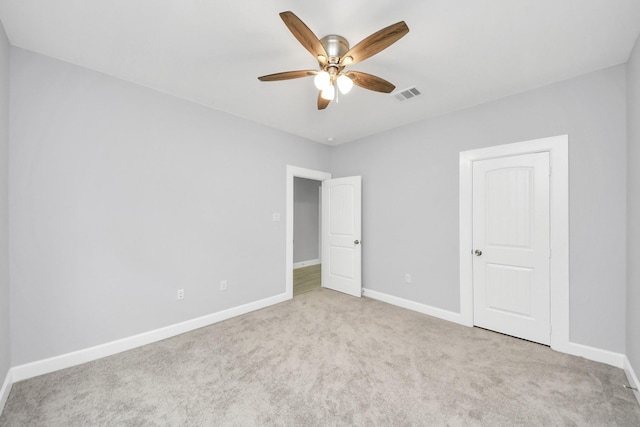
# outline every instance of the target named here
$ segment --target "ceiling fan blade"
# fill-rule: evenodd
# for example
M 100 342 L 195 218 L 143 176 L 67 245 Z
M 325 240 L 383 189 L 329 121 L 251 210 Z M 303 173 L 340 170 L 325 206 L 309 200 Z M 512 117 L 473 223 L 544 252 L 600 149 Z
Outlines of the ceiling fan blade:
M 400 21 L 381 30 L 369 36 L 353 47 L 341 58 L 340 65 L 346 66 L 360 62 L 378 53 L 393 44 L 409 32 L 409 28 L 404 21 Z
M 374 91 L 385 93 L 390 93 L 395 89 L 395 85 L 377 76 L 361 72 L 355 71 L 350 71 L 345 74 L 352 79 L 354 84 L 363 88 Z
M 325 65 L 328 58 L 326 51 L 315 34 L 291 11 L 281 12 L 280 16 L 290 31 L 302 45 L 304 47 L 316 58 L 321 65 Z
M 326 109 L 330 102 L 330 100 L 327 100 L 321 97 L 321 95 L 322 91 L 320 91 L 318 95 L 317 106 L 319 111 L 320 110 Z
M 296 71 L 292 71 L 276 73 L 262 76 L 258 77 L 259 80 L 264 82 L 286 80 L 306 77 L 316 75 L 318 72 L 315 70 L 300 70 Z

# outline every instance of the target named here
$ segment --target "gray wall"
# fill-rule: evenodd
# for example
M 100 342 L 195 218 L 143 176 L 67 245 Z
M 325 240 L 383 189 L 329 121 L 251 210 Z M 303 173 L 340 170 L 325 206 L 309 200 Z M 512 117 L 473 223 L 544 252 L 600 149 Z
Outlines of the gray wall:
M 20 49 L 12 48 L 10 193 L 11 237 L 11 321 L 13 365 L 17 365 L 123 338 L 285 292 L 285 220 L 286 164 L 326 171 L 329 148 L 142 87 Z M 176 290 L 185 288 L 185 300 L 176 302 Z M 228 279 L 228 291 L 219 291 L 219 281 Z M 274 211 L 282 214 L 282 222 L 272 222 Z
M 9 44 L 4 29 L 0 22 L 0 386 L 3 382 L 10 367 L 10 317 L 9 302 L 10 298 L 9 277 L 9 256 L 8 205 L 8 160 L 9 138 Z
M 141 87 L 19 49 L 12 49 L 10 162 L 11 336 L 12 363 L 17 365 L 122 338 L 284 292 L 284 222 L 271 222 L 272 212 L 285 213 L 285 164 L 332 171 L 335 176 L 362 175 L 364 182 L 363 278 L 365 287 L 448 310 L 459 311 L 458 246 L 458 152 L 465 150 L 561 134 L 570 135 L 570 207 L 571 341 L 617 352 L 625 352 L 625 291 L 629 296 L 627 344 L 631 361 L 638 370 L 638 349 L 631 349 L 631 337 L 637 337 L 638 270 L 629 267 L 629 286 L 625 287 L 626 218 L 626 67 L 620 66 L 399 129 L 331 149 Z M 630 76 L 630 158 L 638 159 L 638 130 L 631 120 L 638 103 L 637 77 Z M 637 209 L 639 179 L 630 172 L 629 210 Z M 638 255 L 638 237 L 629 239 L 630 254 Z M 185 301 L 175 301 L 176 289 L 185 288 Z M 226 293 L 218 290 L 221 279 L 230 281 Z M 404 273 L 412 273 L 413 284 L 403 284 Z M 637 70 L 637 46 L 629 70 Z M 7 69 L 5 54 L 0 69 Z
M 626 334 L 626 345 L 627 355 L 636 374 L 640 374 L 640 173 L 639 169 L 640 161 L 640 38 L 632 51 L 627 67 L 627 102 L 628 114 L 627 119 L 628 141 L 628 155 L 627 159 L 628 171 L 628 208 L 627 269 L 628 275 L 627 279 Z
M 319 188 L 322 182 L 296 177 L 294 180 L 294 243 L 293 247 L 294 253 L 294 263 L 318 259 L 319 257 Z
M 570 167 L 570 340 L 574 342 L 616 352 L 625 352 L 625 341 L 626 165 L 626 135 L 625 66 L 605 70 L 374 136 L 332 149 L 331 169 L 335 176 L 363 175 L 363 285 L 374 290 L 459 313 L 458 195 L 459 151 L 564 134 L 569 134 Z M 404 273 L 412 274 L 413 284 L 403 284 Z M 428 102 L 428 91 L 423 99 L 408 102 Z

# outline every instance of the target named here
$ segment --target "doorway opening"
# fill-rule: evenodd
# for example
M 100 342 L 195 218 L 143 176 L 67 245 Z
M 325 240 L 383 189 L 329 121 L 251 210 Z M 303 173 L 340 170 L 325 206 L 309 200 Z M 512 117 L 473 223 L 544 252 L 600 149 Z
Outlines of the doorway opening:
M 321 287 L 321 181 L 298 177 L 294 177 L 294 213 L 293 218 L 294 222 L 293 243 L 293 297 Z
M 294 254 L 295 198 L 295 183 L 296 178 L 320 182 L 331 179 L 332 175 L 330 173 L 308 169 L 287 165 L 287 178 L 286 183 L 287 187 L 286 196 L 286 274 L 286 287 L 285 292 L 288 299 L 293 298 L 294 278 Z M 321 253 L 319 249 L 321 244 L 319 236 L 318 239 L 318 264 L 320 263 Z M 318 225 L 321 221 L 321 213 L 319 210 L 318 215 Z

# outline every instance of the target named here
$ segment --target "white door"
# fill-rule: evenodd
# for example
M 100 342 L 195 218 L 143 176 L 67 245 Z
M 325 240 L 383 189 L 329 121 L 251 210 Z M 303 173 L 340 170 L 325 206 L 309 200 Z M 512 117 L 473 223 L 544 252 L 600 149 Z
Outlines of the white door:
M 322 258 L 321 275 L 322 287 L 346 293 L 357 297 L 361 296 L 361 176 L 350 177 L 326 180 L 322 182 Z
M 550 291 L 549 278 L 550 236 L 549 221 L 549 152 L 544 152 L 478 161 L 473 163 L 473 260 L 474 325 L 543 344 L 550 344 Z

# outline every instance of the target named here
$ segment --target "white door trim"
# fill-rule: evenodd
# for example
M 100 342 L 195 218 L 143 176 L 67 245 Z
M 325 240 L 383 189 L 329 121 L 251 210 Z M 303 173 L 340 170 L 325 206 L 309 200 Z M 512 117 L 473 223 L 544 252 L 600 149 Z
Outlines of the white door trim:
M 461 152 L 459 158 L 460 163 L 459 202 L 460 215 L 459 219 L 460 259 L 460 312 L 462 323 L 468 326 L 473 326 L 472 222 L 472 165 L 474 161 L 500 157 L 541 152 L 549 152 L 551 169 L 550 186 L 550 243 L 552 255 L 550 265 L 550 285 L 551 348 L 563 352 L 570 352 L 569 281 L 569 213 L 568 184 L 569 180 L 568 161 L 568 134 L 553 137 L 485 148 Z
M 286 280 L 285 291 L 287 300 L 293 298 L 293 245 L 294 223 L 294 177 L 310 179 L 319 181 L 323 181 L 332 177 L 330 173 L 324 172 L 288 165 L 286 167 L 286 212 L 285 216 L 286 226 L 286 268 L 285 273 Z

